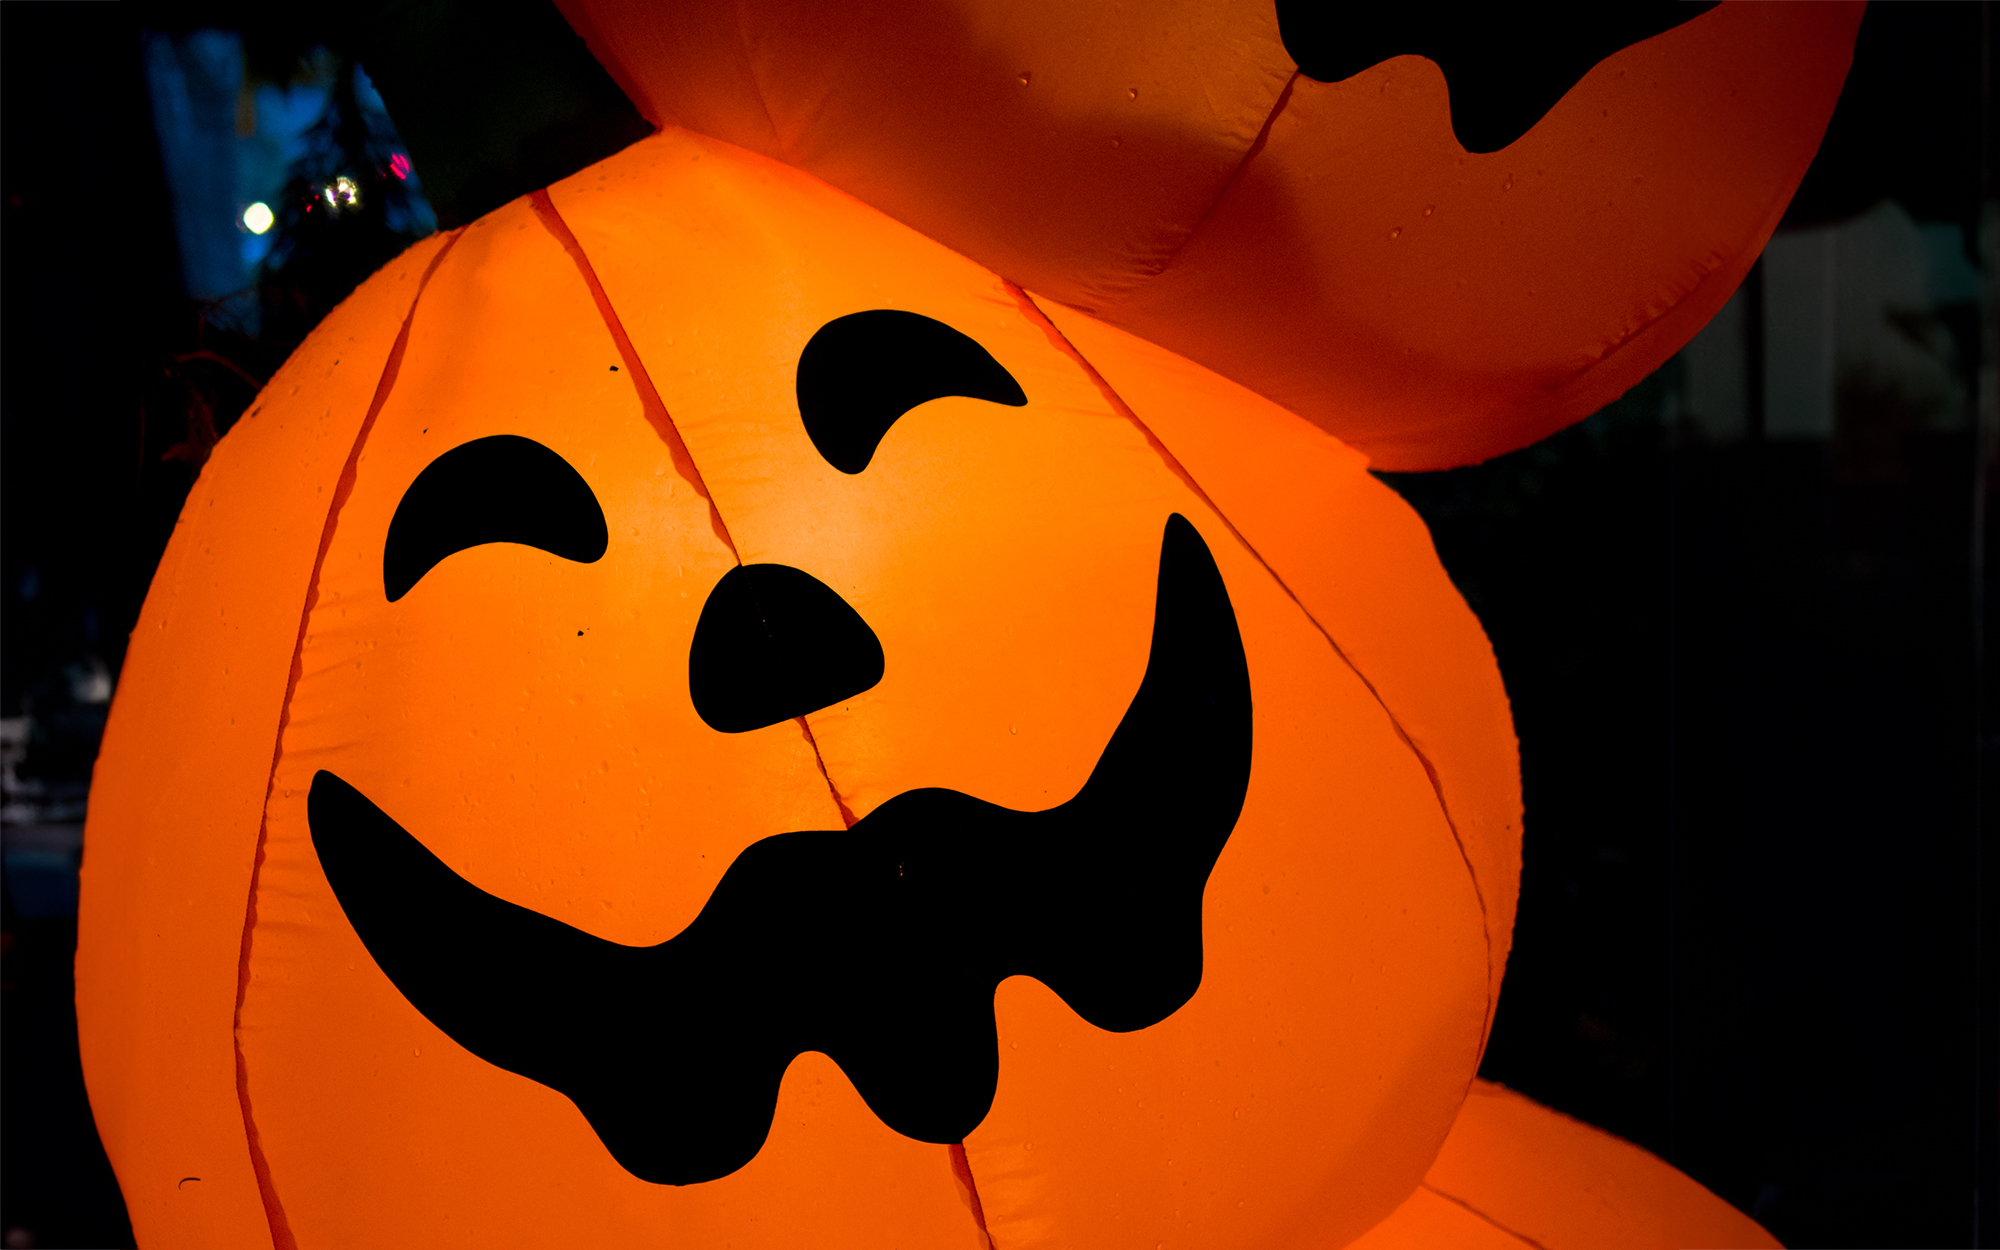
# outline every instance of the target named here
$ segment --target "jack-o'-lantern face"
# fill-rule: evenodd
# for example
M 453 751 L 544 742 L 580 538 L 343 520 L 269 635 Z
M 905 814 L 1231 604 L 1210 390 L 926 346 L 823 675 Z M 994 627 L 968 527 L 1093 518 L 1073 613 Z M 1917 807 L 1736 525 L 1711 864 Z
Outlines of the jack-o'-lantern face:
M 616 944 L 491 896 L 461 878 L 332 770 L 316 775 L 307 807 L 316 850 L 339 901 L 383 971 L 425 1016 L 473 1054 L 569 1094 L 619 1162 L 643 1179 L 677 1185 L 712 1180 L 746 1164 L 764 1142 L 784 1067 L 809 1048 L 832 1056 L 885 1123 L 920 1141 L 959 1143 L 990 1109 L 997 1067 L 991 996 L 1015 971 L 1036 977 L 1092 1024 L 1122 1033 L 1155 1025 L 1188 1000 L 1201 980 L 1201 890 L 1242 808 L 1251 757 L 1251 703 L 1241 639 L 1213 561 L 1194 527 L 1177 514 L 1167 522 L 1150 656 L 1137 694 L 1081 791 L 1045 812 L 1015 812 L 944 788 L 904 792 L 843 832 L 789 832 L 738 852 L 697 917 L 675 937 L 646 949 Z M 797 721 L 878 683 L 883 651 L 861 618 L 820 581 L 783 564 L 731 568 L 707 596 L 690 647 L 689 688 L 695 710 L 712 729 L 744 732 Z M 507 434 L 468 443 L 434 461 L 399 505 L 385 549 L 385 585 L 393 602 L 439 558 L 502 537 L 590 562 L 606 551 L 606 522 L 583 478 L 542 444 Z M 908 378 L 895 353 L 924 347 L 943 328 L 911 313 L 877 317 L 893 380 Z M 821 450 L 881 407 L 844 401 L 815 412 L 802 368 L 801 407 L 821 420 Z M 865 367 L 842 376 L 850 386 L 883 376 Z M 974 347 L 971 362 L 997 371 Z
M 1493 931 L 1447 804 L 1388 683 L 1341 648 L 1340 612 L 1375 613 L 1311 558 L 1258 539 L 1255 499 L 1120 391 L 1030 295 L 802 174 L 672 131 L 479 222 L 436 251 L 329 504 L 264 808 L 236 1015 L 237 1082 L 266 1215 L 298 1245 L 556 1244 L 1049 1246 L 1272 1245 L 1359 1233 L 1402 1199 L 1431 1160 L 1473 1072 L 1489 1010 Z M 1305 455 L 1335 495 L 1385 494 L 1336 443 L 1278 410 L 1239 398 L 1216 422 L 1253 462 Z M 1447 662 L 1491 667 L 1471 626 L 1424 642 Z M 1375 539 L 1329 529 L 1326 549 L 1364 565 Z

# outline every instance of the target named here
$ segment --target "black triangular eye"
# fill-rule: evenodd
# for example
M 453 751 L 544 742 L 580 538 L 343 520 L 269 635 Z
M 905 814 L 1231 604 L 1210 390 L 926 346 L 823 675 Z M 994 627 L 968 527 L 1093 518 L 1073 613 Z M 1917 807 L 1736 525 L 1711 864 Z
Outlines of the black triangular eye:
M 857 474 L 866 468 L 882 438 L 900 416 L 921 403 L 947 396 L 970 397 L 1010 406 L 1024 406 L 1028 400 L 1017 382 L 978 342 L 938 320 L 911 312 L 882 309 L 840 316 L 821 327 L 802 350 L 797 367 L 796 388 L 799 407 L 807 434 L 826 462 L 845 473 Z
M 515 543 L 534 547 L 566 559 L 590 564 L 603 556 L 608 546 L 608 529 L 602 509 L 585 479 L 559 454 L 532 439 L 500 434 L 468 442 L 441 455 L 420 473 L 402 497 L 390 524 L 383 554 L 384 589 L 389 602 L 397 601 L 442 560 L 459 551 L 489 543 Z

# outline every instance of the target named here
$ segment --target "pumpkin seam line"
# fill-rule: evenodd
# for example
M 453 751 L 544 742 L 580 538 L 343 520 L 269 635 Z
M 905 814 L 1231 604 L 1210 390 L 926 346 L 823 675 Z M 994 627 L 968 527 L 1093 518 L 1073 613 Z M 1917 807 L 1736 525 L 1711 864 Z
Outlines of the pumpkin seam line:
M 1271 129 L 1288 104 L 1300 72 L 1295 68 L 1285 82 L 1252 142 L 1247 146 L 1230 175 L 1219 188 L 1210 203 L 1169 254 L 1152 267 L 1120 297 L 1106 302 L 1102 307 L 1128 302 L 1143 288 L 1158 278 L 1174 265 L 1184 250 L 1200 233 L 1244 171 L 1266 146 Z
M 249 1096 L 247 1060 L 243 1045 L 243 1013 L 246 1004 L 262 868 L 267 860 L 269 814 L 291 709 L 303 669 L 303 651 L 313 610 L 317 606 L 321 576 L 344 504 L 351 495 L 364 445 L 397 380 L 420 299 L 432 276 L 463 232 L 452 230 L 420 276 L 398 334 L 393 341 L 374 392 L 336 482 L 325 517 L 301 609 L 281 705 L 256 842 L 240 942 L 232 1032 L 237 1097 L 253 1169 L 275 1250 L 295 1250 L 297 1244 L 271 1177 Z
M 802 731 L 824 781 L 846 828 L 852 829 L 858 821 L 853 812 L 841 796 L 831 777 L 826 762 L 809 723 L 807 715 L 802 713 L 795 718 Z
M 1025 290 L 1002 280 L 1055 344 L 1082 367 L 1114 410 L 1135 426 L 1173 474 L 1183 481 L 1225 526 L 1242 548 L 1252 557 L 1328 643 L 1336 655 L 1371 695 L 1388 719 L 1392 729 L 1422 767 L 1444 821 L 1459 852 L 1480 912 L 1482 936 L 1486 947 L 1486 1008 L 1480 1032 L 1480 1048 L 1483 1052 L 1497 1000 L 1493 987 L 1495 953 L 1491 917 L 1477 872 L 1446 797 L 1440 776 L 1427 754 L 1411 736 L 1379 690 L 1320 621 L 1179 460 L 1070 341 Z
M 534 215 L 543 228 L 562 247 L 581 276 L 603 323 L 628 371 L 642 408 L 642 416 L 666 445 L 677 472 L 708 506 L 712 528 L 740 567 L 743 562 L 732 535 L 683 435 L 672 417 L 583 248 L 544 188 L 533 192 L 529 198 Z
M 970 1165 L 969 1157 L 962 1141 L 948 1146 L 948 1156 L 952 1164 L 954 1172 L 965 1185 L 970 1206 L 970 1213 L 985 1242 L 986 1250 L 998 1250 L 997 1244 L 987 1223 L 985 1212 Z
M 738 568 L 745 563 L 714 495 L 700 471 L 691 448 L 672 417 L 586 252 L 545 188 L 531 193 L 530 204 L 539 223 L 563 248 L 584 281 L 602 323 L 613 340 L 639 398 L 644 417 L 667 446 L 676 470 L 707 505 L 713 531 L 728 549 Z M 857 819 L 840 794 L 804 713 L 794 718 L 801 729 L 823 782 L 845 826 L 851 829 Z
M 1507 1225 L 1463 1199 L 1439 1189 L 1426 1179 L 1419 1182 L 1419 1188 L 1457 1206 L 1507 1235 L 1515 1238 L 1536 1250 L 1547 1250 L 1546 1246 L 1537 1239 Z
M 771 110 L 769 99 L 758 71 L 756 58 L 751 54 L 750 41 L 745 25 L 748 18 L 747 7 L 740 3 L 733 5 L 736 42 L 743 65 L 770 134 L 774 158 L 795 168 L 801 168 L 786 155 L 787 145 Z

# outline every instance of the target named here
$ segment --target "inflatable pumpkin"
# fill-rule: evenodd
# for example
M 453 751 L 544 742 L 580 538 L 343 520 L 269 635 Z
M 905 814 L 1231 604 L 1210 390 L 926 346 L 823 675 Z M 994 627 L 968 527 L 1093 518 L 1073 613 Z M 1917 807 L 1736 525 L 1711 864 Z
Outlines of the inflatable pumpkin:
M 859 109 L 842 134 L 908 134 L 912 104 L 825 87 L 782 162 L 680 124 L 410 251 L 356 292 L 288 363 L 204 468 L 135 633 L 92 794 L 77 1000 L 95 1113 L 146 1246 L 573 1245 L 1034 1247 L 1762 1243 L 1762 1231 L 1653 1158 L 1473 1080 L 1504 967 L 1518 870 L 1520 806 L 1506 699 L 1482 632 L 1439 568 L 1420 521 L 1368 473 L 1370 438 L 1446 460 L 1520 438 L 1529 405 L 1412 419 L 1367 399 L 1391 375 L 1420 397 L 1469 392 L 1502 361 L 1529 377 L 1548 360 L 1502 342 L 1486 364 L 1459 353 L 1471 320 L 1437 325 L 1432 357 L 1335 334 L 1309 420 L 1215 371 L 1265 335 L 1185 311 L 1311 237 L 1338 251 L 1352 231 L 1215 236 L 1239 258 L 1089 312 L 1093 249 L 1155 210 L 1106 191 L 1087 213 L 1062 194 L 1028 234 L 1004 207 L 926 218 L 973 184 L 945 169 L 925 205 L 859 190 L 896 159 L 830 157 L 812 127 Z M 1793 74 L 1691 76 L 1704 93 L 1780 77 L 1802 96 L 1779 128 L 1736 124 L 1731 142 L 1778 156 L 1715 193 L 1737 250 L 1646 262 L 1714 306 L 1773 222 L 1837 91 L 1851 16 L 1740 17 L 1727 6 L 1682 28 L 1817 39 Z M 1310 248 L 1274 306 L 1415 327 L 1437 306 L 1395 301 L 1404 269 L 1361 266 L 1350 298 Z M 1636 263 L 1607 276 L 1555 271 L 1543 349 L 1638 283 Z M 1187 31 L 1166 133 L 1193 125 L 1208 28 Z M 1268 16 L 1216 10 L 1226 46 L 1270 60 Z M 1568 186 L 1631 176 L 1578 138 Z M 1664 309 L 1631 340 L 1677 344 L 1703 316 Z M 1278 151 L 1309 88 L 1294 82 L 1255 147 Z M 570 15 L 596 41 L 620 10 Z M 961 33 L 938 56 L 1008 44 Z M 1527 262 L 1496 235 L 1493 273 Z M 1131 68 L 1113 40 L 1097 85 Z M 684 86 L 727 114 L 728 89 Z M 1338 144 L 1391 142 L 1362 126 Z

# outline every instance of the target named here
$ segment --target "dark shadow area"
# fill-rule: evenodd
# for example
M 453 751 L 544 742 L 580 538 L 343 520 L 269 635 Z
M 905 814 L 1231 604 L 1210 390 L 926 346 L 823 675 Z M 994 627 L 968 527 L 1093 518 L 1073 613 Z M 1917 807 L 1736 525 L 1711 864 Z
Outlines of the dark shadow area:
M 78 1059 L 72 970 L 84 799 L 126 641 L 181 507 L 210 450 L 316 322 L 374 269 L 433 227 L 407 160 L 364 75 L 353 64 L 286 33 L 248 37 L 177 20 L 163 5 L 0 5 L 0 259 L 6 364 L 0 385 L 0 608 L 5 617 L 0 655 L 0 841 L 4 841 L 4 1120 L 0 1120 L 0 1241 L 10 1247 L 131 1246 L 132 1236 L 115 1181 L 92 1124 Z M 271 198 L 261 234 L 245 222 L 245 190 Z
M 1993 206 L 1980 92 L 1991 35 L 1982 6 L 1871 6 L 1846 92 L 1799 200 L 1736 301 L 1677 359 L 1586 423 L 1487 464 L 1440 474 L 1384 475 L 1427 519 L 1444 563 L 1493 638 L 1521 741 L 1526 823 L 1523 888 L 1515 945 L 1483 1074 L 1659 1153 L 1799 1247 L 1993 1246 L 1995 1194 L 1991 808 L 1993 697 L 1980 613 L 1990 587 L 1993 471 Z
M 1798 1246 L 1965 1245 L 1972 1229 L 1975 1005 L 1971 643 L 1967 577 L 1970 432 L 1909 439 L 1905 483 L 1877 487 L 1834 480 L 1827 446 L 1684 443 L 1645 409 L 1663 398 L 1658 378 L 1582 426 L 1480 468 L 1395 482 L 1429 519 L 1444 561 L 1488 628 L 1507 680 L 1522 748 L 1527 838 L 1520 922 L 1484 1075 L 1659 1152 Z
M 0 1064 L 0 1098 L 5 1105 L 4 1167 L 5 1243 L 8 1247 L 129 1247 L 135 1245 L 117 1183 L 97 1137 L 79 1069 L 71 963 L 76 941 L 75 915 L 24 918 L 12 906 L 15 873 L 9 872 L 5 922 L 4 1025 L 4 1064 Z
M 123 643 L 191 477 L 185 464 L 159 465 L 160 441 L 148 459 L 135 396 L 148 384 L 180 294 L 174 244 L 145 97 L 139 49 L 115 6 L 6 6 L 0 10 L 0 230 L 5 363 L 0 379 L 0 593 L 4 597 L 4 643 L 0 663 L 5 718 L 4 937 L 0 939 L 0 1227 L 6 1246 L 132 1246 L 121 1197 L 90 1118 L 78 1061 L 71 966 L 76 936 L 75 887 L 84 793 Z

